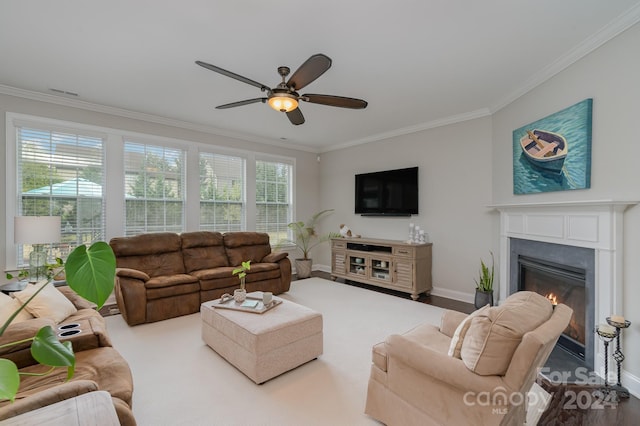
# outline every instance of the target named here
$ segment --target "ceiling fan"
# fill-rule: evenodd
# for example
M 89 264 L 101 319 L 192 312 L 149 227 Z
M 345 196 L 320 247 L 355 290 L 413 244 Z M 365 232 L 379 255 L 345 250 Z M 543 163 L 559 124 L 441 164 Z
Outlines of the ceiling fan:
M 198 65 L 218 73 L 256 87 L 267 94 L 267 96 L 239 101 L 217 106 L 216 109 L 226 109 L 260 102 L 269 104 L 273 109 L 285 113 L 292 124 L 299 125 L 305 122 L 304 117 L 298 106 L 300 101 L 337 107 L 356 109 L 364 109 L 367 105 L 366 101 L 354 98 L 319 94 L 307 94 L 299 95 L 298 91 L 314 81 L 330 68 L 332 62 L 330 58 L 323 54 L 315 54 L 305 61 L 293 74 L 288 81 L 284 81 L 290 72 L 290 68 L 283 66 L 278 67 L 278 72 L 283 80 L 273 89 L 263 84 L 213 65 L 200 61 L 195 61 Z

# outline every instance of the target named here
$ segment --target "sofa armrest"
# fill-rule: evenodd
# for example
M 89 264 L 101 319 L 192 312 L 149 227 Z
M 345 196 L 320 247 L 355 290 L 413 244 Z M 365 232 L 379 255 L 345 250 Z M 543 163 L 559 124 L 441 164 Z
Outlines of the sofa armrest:
M 48 318 L 35 318 L 10 325 L 0 337 L 0 346 L 14 342 L 33 338 L 40 329 L 48 325 L 55 329 L 56 325 L 52 319 Z M 4 347 L 0 347 L 0 357 L 9 359 L 15 363 L 21 368 L 28 365 L 32 365 L 34 362 L 30 354 L 31 340 L 27 340 L 18 344 Z
M 74 380 L 41 391 L 22 399 L 18 399 L 13 403 L 8 403 L 0 408 L 0 420 L 5 420 L 12 417 L 47 406 L 90 392 L 98 390 L 98 386 L 95 381 L 87 380 Z
M 83 309 L 93 309 L 95 305 L 90 302 L 77 294 L 75 291 L 68 286 L 64 285 L 65 286 L 56 287 L 65 297 L 71 301 L 78 310 Z
M 457 389 L 463 393 L 468 392 L 488 392 L 493 393 L 497 389 L 510 390 L 505 383 L 501 376 L 481 376 L 474 373 L 467 368 L 461 359 L 450 357 L 446 354 L 438 352 L 400 335 L 390 335 L 386 341 L 389 365 L 395 362 L 399 362 L 416 371 Z
M 260 261 L 263 263 L 276 263 L 285 258 L 288 256 L 288 252 L 272 252 L 267 255 Z
M 145 280 L 138 278 L 131 277 L 127 272 L 135 270 L 128 270 L 123 274 L 116 272 L 115 283 L 115 296 L 118 307 L 122 316 L 129 325 L 141 324 L 146 322 L 147 299 L 146 294 Z M 142 274 L 147 275 L 142 272 L 136 271 Z
M 440 332 L 444 334 L 449 337 L 453 337 L 454 333 L 458 326 L 468 315 L 457 311 L 450 310 L 446 310 L 442 315 L 441 319 Z
M 119 277 L 131 278 L 139 280 L 146 282 L 150 279 L 150 276 L 144 272 L 139 270 L 128 268 L 116 268 L 116 275 Z

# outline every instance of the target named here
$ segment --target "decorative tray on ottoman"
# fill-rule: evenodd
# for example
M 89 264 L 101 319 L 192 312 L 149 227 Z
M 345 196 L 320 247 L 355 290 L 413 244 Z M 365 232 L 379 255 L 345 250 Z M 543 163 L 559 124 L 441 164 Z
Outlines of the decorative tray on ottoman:
M 282 303 L 282 300 L 274 298 L 272 300 L 268 305 L 264 305 L 261 297 L 247 295 L 245 301 L 241 303 L 236 302 L 233 297 L 234 296 L 227 295 L 227 297 L 223 296 L 222 298 L 214 300 L 211 306 L 218 308 L 228 309 L 241 311 L 261 314 L 269 310 Z

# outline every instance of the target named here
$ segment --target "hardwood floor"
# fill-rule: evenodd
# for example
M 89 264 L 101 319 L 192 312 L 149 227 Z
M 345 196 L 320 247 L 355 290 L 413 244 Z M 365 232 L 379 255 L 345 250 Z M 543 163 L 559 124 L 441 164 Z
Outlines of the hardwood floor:
M 569 425 L 600 426 L 606 426 L 613 425 L 617 426 L 636 425 L 640 424 L 640 399 L 632 396 L 613 405 L 599 404 L 597 399 L 591 396 L 595 388 L 587 386 L 571 385 L 559 385 L 548 382 L 544 383 L 539 380 L 540 385 L 552 394 L 552 400 L 548 408 L 542 416 L 538 425 L 551 426 Z M 475 308 L 472 304 L 436 296 L 427 296 L 423 294 L 419 297 L 418 302 L 466 313 L 471 313 Z M 410 299 L 410 295 L 400 292 L 354 282 L 348 284 L 368 290 L 381 292 L 395 296 Z M 312 276 L 327 279 L 331 279 L 330 273 L 319 271 L 313 271 Z M 339 282 L 345 282 L 341 278 Z M 588 403 L 590 399 L 592 403 Z

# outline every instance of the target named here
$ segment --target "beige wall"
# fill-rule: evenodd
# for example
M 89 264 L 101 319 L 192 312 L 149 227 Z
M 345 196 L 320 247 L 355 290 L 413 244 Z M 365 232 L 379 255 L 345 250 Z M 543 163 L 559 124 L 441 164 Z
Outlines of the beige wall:
M 357 233 L 372 237 L 405 239 L 409 221 L 422 226 L 430 233 L 433 244 L 433 271 L 434 293 L 470 301 L 479 258 L 487 259 L 489 249 L 498 254 L 499 216 L 485 207 L 490 205 L 592 200 L 640 200 L 640 55 L 636 54 L 640 41 L 639 23 L 525 95 L 488 117 L 359 146 L 328 152 L 321 156 L 321 207 L 337 209 L 335 214 L 326 221 L 325 230 L 337 229 L 338 224 L 345 223 Z M 570 106 L 586 98 L 593 98 L 591 189 L 513 196 L 512 130 Z M 354 215 L 354 173 L 414 166 L 420 166 L 420 215 L 409 218 L 367 218 Z M 633 325 L 624 332 L 623 347 L 626 357 L 623 366 L 623 381 L 636 395 L 640 395 L 640 312 L 636 307 L 640 293 L 640 206 L 633 206 L 624 213 L 624 315 Z M 314 257 L 325 269 L 331 264 L 327 247 Z
M 295 159 L 296 174 L 295 191 L 296 206 L 295 211 L 301 218 L 313 214 L 319 206 L 318 194 L 319 190 L 318 182 L 319 166 L 316 154 L 298 150 L 247 141 L 166 125 L 112 115 L 17 97 L 0 94 L 0 164 L 3 170 L 0 174 L 0 188 L 6 193 L 6 179 L 4 168 L 6 161 L 6 113 L 10 112 L 84 124 L 176 139 L 199 144 L 207 144 L 260 154 L 278 155 Z M 0 203 L 0 271 L 4 271 L 6 266 L 5 244 L 6 238 L 6 196 L 0 196 Z M 107 234 L 108 239 L 114 236 Z
M 403 240 L 407 238 L 409 223 L 415 223 L 428 233 L 433 244 L 433 275 L 434 294 L 465 300 L 472 300 L 480 258 L 490 261 L 490 251 L 497 253 L 492 231 L 494 213 L 486 207 L 491 204 L 491 168 L 492 160 L 491 137 L 491 117 L 485 117 L 364 145 L 328 152 L 321 156 L 321 207 L 335 209 L 335 213 L 323 222 L 323 230 L 338 230 L 339 224 L 345 223 L 356 233 L 368 237 Z M 419 215 L 399 218 L 385 217 L 364 217 L 354 214 L 354 174 L 399 168 L 419 166 Z M 321 264 L 327 269 L 330 264 L 329 249 L 328 245 L 314 254 L 314 263 Z
M 493 115 L 493 187 L 494 203 L 498 204 L 590 200 L 640 200 L 640 78 L 640 57 L 637 53 L 640 42 L 640 23 L 631 28 L 554 77 Z M 511 146 L 512 130 L 574 104 L 586 98 L 593 98 L 592 152 L 591 189 L 520 196 L 513 195 L 512 184 Z M 623 347 L 626 357 L 623 366 L 624 370 L 634 376 L 623 378 L 623 384 L 635 383 L 637 387 L 640 376 L 640 311 L 637 307 L 640 295 L 640 205 L 629 208 L 624 215 L 624 251 L 623 268 L 624 316 L 632 322 L 632 327 L 624 332 Z M 604 322 L 604 318 L 597 318 L 596 322 Z

